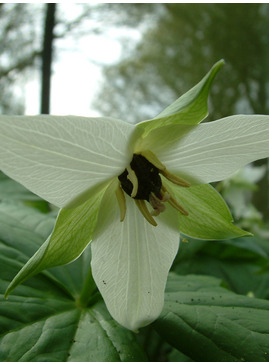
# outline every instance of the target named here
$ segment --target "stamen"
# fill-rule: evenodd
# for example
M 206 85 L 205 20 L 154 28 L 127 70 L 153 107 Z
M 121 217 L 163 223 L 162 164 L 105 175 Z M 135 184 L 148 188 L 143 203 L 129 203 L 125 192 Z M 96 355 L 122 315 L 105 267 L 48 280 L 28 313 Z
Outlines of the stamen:
M 157 226 L 157 224 L 155 220 L 153 218 L 148 209 L 144 200 L 135 200 L 135 202 L 140 211 L 148 222 L 152 225 L 155 226 Z
M 169 204 L 177 210 L 183 215 L 188 216 L 189 214 L 173 197 L 170 197 L 170 199 L 168 201 Z
M 136 195 L 138 190 L 138 181 L 137 177 L 135 173 L 131 168 L 129 165 L 126 169 L 127 169 L 128 173 L 127 179 L 129 179 L 133 186 L 132 193 L 131 192 L 131 196 L 133 199 Z
M 167 179 L 173 183 L 183 187 L 190 187 L 190 183 L 183 179 L 178 177 L 171 173 L 166 169 L 162 170 L 160 170 L 160 173 Z
M 155 154 L 149 150 L 148 150 L 138 153 L 141 154 L 143 156 L 151 163 L 157 168 L 160 170 L 164 170 L 165 168 L 165 167 L 159 160 Z
M 126 210 L 125 192 L 135 200 L 137 206 L 142 214 L 149 223 L 154 226 L 158 225 L 152 216 L 157 216 L 162 212 L 166 210 L 165 202 L 169 202 L 169 204 L 183 215 L 187 216 L 188 212 L 184 209 L 173 195 L 172 191 L 169 193 L 163 185 L 164 178 L 161 178 L 161 174 L 168 180 L 173 183 L 182 187 L 190 187 L 190 183 L 187 181 L 169 172 L 153 152 L 147 150 L 133 154 L 133 158 L 130 164 L 118 177 L 119 185 L 116 191 L 116 195 L 120 210 L 120 221 L 124 221 Z M 150 213 L 145 201 L 148 201 L 154 210 Z
M 162 195 L 162 200 L 163 202 L 167 202 L 170 198 L 171 197 L 167 190 L 161 189 Z
M 169 194 L 170 198 L 167 201 L 171 206 L 177 210 L 183 215 L 188 216 L 189 214 L 178 202 L 171 194 Z M 165 187 L 163 186 L 162 185 L 161 191 L 163 194 L 168 193 Z
M 115 192 L 118 203 L 120 210 L 120 220 L 121 222 L 124 221 L 125 216 L 126 212 L 126 202 L 124 193 L 119 183 L 117 188 Z
M 143 156 L 151 163 L 157 168 L 158 168 L 160 173 L 166 178 L 173 183 L 183 187 L 190 187 L 190 183 L 183 179 L 176 176 L 167 170 L 165 166 L 164 166 L 153 152 L 149 150 L 148 150 L 138 153 L 141 154 Z

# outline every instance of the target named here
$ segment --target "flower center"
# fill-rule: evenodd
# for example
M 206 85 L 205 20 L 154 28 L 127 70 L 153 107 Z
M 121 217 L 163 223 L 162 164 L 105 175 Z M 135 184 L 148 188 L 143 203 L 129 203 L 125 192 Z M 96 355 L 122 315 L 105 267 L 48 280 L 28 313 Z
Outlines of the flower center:
M 188 182 L 168 172 L 165 167 L 151 151 L 146 151 L 140 154 L 134 154 L 130 165 L 118 177 L 120 184 L 116 193 L 121 213 L 121 221 L 124 220 L 126 209 L 125 197 L 123 191 L 134 199 L 139 209 L 148 222 L 155 226 L 158 225 L 152 216 L 156 216 L 165 210 L 164 202 L 168 202 L 181 213 L 188 216 L 188 213 L 164 187 L 162 181 L 160 174 L 161 174 L 172 182 L 183 187 L 187 187 L 191 186 Z M 146 200 L 153 207 L 153 211 L 150 213 L 145 202 Z
M 129 168 L 124 170 L 124 171 L 118 178 L 121 183 L 121 187 L 127 194 L 135 199 L 141 200 L 145 200 L 149 201 L 151 193 L 154 193 L 156 196 L 161 198 L 161 191 L 162 183 L 158 168 L 157 168 L 144 157 L 138 154 L 134 154 L 132 160 L 130 164 L 131 170 Z M 133 196 L 133 189 L 137 182 L 136 192 Z

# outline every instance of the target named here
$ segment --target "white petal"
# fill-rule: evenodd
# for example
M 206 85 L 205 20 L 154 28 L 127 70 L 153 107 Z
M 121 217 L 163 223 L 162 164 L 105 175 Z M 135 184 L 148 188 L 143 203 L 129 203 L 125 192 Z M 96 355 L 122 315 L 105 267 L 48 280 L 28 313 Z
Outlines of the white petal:
M 104 197 L 105 204 L 101 208 L 99 225 L 92 243 L 92 266 L 93 276 L 98 287 L 113 318 L 126 328 L 135 331 L 139 328 L 145 326 L 155 320 L 159 315 L 162 309 L 164 300 L 164 291 L 168 273 L 179 246 L 179 233 L 157 219 L 158 226 L 154 227 L 147 222 L 130 197 L 126 195 L 127 210 L 124 222 L 120 222 L 120 216 L 114 195 L 111 192 Z
M 24 185 L 29 189 L 43 198 L 60 207 L 66 206 L 73 203 L 73 206 L 82 203 L 91 193 L 93 188 L 99 185 L 122 172 L 131 159 L 132 153 L 129 147 L 129 140 L 134 131 L 135 126 L 110 118 L 91 118 L 71 116 L 0 116 L 0 168 L 9 176 Z
M 196 181 L 204 183 L 209 183 L 227 178 L 243 166 L 255 160 L 268 157 L 269 155 L 269 116 L 257 115 L 238 115 L 221 119 L 214 122 L 204 123 L 194 127 L 182 127 L 183 133 L 180 135 L 176 133 L 170 139 L 165 137 L 165 131 L 163 131 L 164 144 L 160 142 L 160 138 L 155 140 L 150 140 L 152 150 L 166 167 L 173 173 L 183 177 L 192 182 Z M 178 143 L 174 142 L 178 136 Z

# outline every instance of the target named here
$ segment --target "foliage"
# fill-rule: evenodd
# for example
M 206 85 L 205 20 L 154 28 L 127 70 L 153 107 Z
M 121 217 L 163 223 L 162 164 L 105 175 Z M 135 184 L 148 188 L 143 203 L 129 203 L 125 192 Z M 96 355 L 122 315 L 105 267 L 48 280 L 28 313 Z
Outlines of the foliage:
M 267 321 L 269 306 L 268 299 L 269 273 L 258 274 L 258 270 L 268 261 L 269 251 L 268 244 L 259 239 L 247 238 L 236 241 L 212 242 L 191 241 L 183 242 L 167 284 L 164 311 L 155 323 L 135 334 L 119 326 L 109 315 L 99 294 L 94 295 L 88 307 L 80 307 L 77 300 L 89 265 L 89 249 L 78 260 L 67 266 L 46 271 L 29 280 L 17 289 L 15 294 L 4 300 L 3 294 L 9 282 L 17 271 L 42 243 L 53 227 L 54 219 L 50 213 L 45 214 L 22 203 L 9 201 L 0 203 L 1 278 L 0 283 L 1 296 L 0 305 L 0 361 L 108 361 L 183 360 L 190 359 L 198 361 L 268 361 L 269 335 Z

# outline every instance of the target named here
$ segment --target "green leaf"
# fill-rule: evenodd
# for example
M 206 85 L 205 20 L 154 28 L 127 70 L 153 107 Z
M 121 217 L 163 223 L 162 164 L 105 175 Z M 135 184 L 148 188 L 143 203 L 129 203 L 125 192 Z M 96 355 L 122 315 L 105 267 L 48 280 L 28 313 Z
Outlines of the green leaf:
M 168 282 L 164 309 L 160 317 L 154 324 L 159 335 L 180 351 L 195 361 L 269 361 L 269 329 L 268 325 L 269 309 L 269 301 L 256 299 L 238 295 L 220 287 L 220 281 L 211 277 L 201 276 L 180 276 L 172 274 Z
M 192 186 L 188 188 L 177 186 L 165 180 L 165 184 L 168 188 L 176 197 L 180 203 L 189 214 L 188 217 L 179 213 L 179 223 L 180 231 L 184 234 L 194 238 L 210 240 L 227 239 L 243 236 L 251 236 L 251 234 L 240 229 L 232 224 L 232 216 L 225 202 L 219 193 L 210 185 L 202 185 Z
M 13 245 L 13 247 L 19 250 L 22 244 L 24 245 L 24 252 L 18 256 L 18 261 L 25 263 L 29 257 L 33 255 L 51 232 L 56 219 L 48 214 L 42 214 L 36 210 L 15 202 L 11 203 L 3 202 L 0 205 L 0 240 Z
M 153 119 L 138 124 L 139 127 L 144 129 L 144 137 L 151 131 L 155 129 L 166 125 L 179 124 L 195 125 L 202 121 L 208 114 L 208 95 L 213 81 L 216 75 L 224 64 L 223 60 L 219 60 L 199 83 L 169 106 Z
M 39 196 L 35 195 L 28 190 L 20 184 L 9 178 L 2 173 L 0 171 L 0 200 L 19 201 L 17 200 L 30 201 L 40 201 L 41 199 Z
M 97 362 L 116 361 L 145 361 L 146 358 L 135 337 L 130 331 L 123 328 L 111 319 L 103 302 L 99 302 L 90 308 L 84 309 L 76 308 L 74 302 L 63 298 L 59 293 L 54 299 L 48 299 L 45 295 L 41 298 L 29 297 L 18 297 L 11 299 L 1 307 L 0 322 L 2 327 L 0 341 L 0 361 L 51 361 Z
M 269 299 L 269 273 L 264 272 L 263 274 L 259 273 L 261 269 L 268 261 L 268 255 L 261 244 L 263 242 L 257 238 L 243 238 L 219 241 L 200 241 L 189 239 L 187 243 L 182 241 L 179 252 L 174 263 L 173 270 L 179 274 L 197 274 L 210 275 L 222 279 L 229 288 L 234 292 L 239 294 L 250 295 L 257 298 Z M 268 245 L 267 241 L 264 242 Z
M 259 244 L 260 239 L 256 238 L 258 237 L 253 238 L 249 238 L 242 237 L 244 238 L 238 239 L 219 241 L 221 247 L 221 245 L 228 246 L 230 250 L 226 252 L 225 255 L 226 258 L 251 258 L 255 256 L 258 259 L 267 260 L 269 257 L 268 253 Z
M 136 335 L 120 326 L 111 318 L 101 298 L 89 307 L 83 308 L 78 306 L 76 298 L 54 279 L 52 274 L 43 273 L 30 279 L 17 288 L 15 295 L 10 295 L 6 301 L 3 294 L 9 281 L 17 270 L 19 264 L 18 257 L 27 257 L 29 253 L 28 243 L 39 245 L 47 223 L 48 216 L 37 212 L 26 207 L 22 206 L 20 213 L 22 220 L 18 221 L 15 208 L 9 210 L 6 231 L 9 229 L 9 234 L 3 234 L 0 239 L 0 361 L 42 361 L 105 361 L 145 361 L 146 357 L 137 341 Z M 70 288 L 73 284 L 73 276 L 79 276 L 84 280 L 89 262 L 84 260 L 84 254 L 79 259 L 69 265 L 69 273 L 66 278 L 69 282 Z M 3 215 L 0 210 L 1 224 L 0 234 L 4 226 Z M 19 223 L 19 230 L 15 231 L 17 220 Z M 16 211 L 20 210 L 19 204 Z M 35 220 L 34 212 L 37 216 Z
M 7 290 L 6 295 L 10 294 L 11 291 L 25 280 L 45 269 L 55 266 L 66 264 L 77 258 L 91 241 L 93 232 L 96 224 L 102 198 L 105 192 L 106 188 L 102 190 L 84 203 L 73 209 L 61 209 L 57 218 L 54 229 L 51 235 L 20 271 L 10 284 Z

